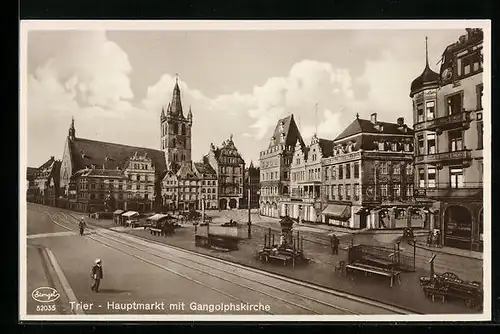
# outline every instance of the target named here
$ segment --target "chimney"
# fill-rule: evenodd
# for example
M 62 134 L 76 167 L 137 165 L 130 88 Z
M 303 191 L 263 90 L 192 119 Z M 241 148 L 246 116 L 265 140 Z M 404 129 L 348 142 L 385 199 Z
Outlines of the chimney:
M 372 113 L 371 116 L 371 121 L 373 124 L 377 124 L 377 113 Z
M 399 117 L 398 119 L 397 117 L 397 122 L 398 126 L 403 126 L 404 124 L 404 119 L 403 117 Z

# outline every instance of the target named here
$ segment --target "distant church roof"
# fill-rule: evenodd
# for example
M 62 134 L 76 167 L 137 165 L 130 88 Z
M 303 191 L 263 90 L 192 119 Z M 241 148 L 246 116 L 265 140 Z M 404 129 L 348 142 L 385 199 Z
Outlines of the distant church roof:
M 152 160 L 156 170 L 161 173 L 166 169 L 166 165 L 163 151 L 154 149 L 144 148 L 112 143 L 80 138 L 76 138 L 73 140 L 69 141 L 69 147 L 73 169 L 76 171 L 94 165 L 101 169 L 103 165 L 108 169 L 113 169 L 122 168 L 126 161 L 137 152 L 140 155 L 147 154 Z

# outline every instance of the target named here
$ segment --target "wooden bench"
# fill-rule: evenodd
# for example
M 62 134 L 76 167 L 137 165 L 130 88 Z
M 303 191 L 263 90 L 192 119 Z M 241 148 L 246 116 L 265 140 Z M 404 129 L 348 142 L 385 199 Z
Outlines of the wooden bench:
M 151 234 L 154 235 L 163 235 L 163 231 L 161 229 L 157 228 L 149 228 Z
M 393 262 L 389 260 L 385 260 L 374 256 L 368 255 L 367 255 L 363 257 L 363 260 L 366 261 L 380 265 L 383 267 L 391 268 L 393 266 Z
M 390 278 L 390 287 L 393 287 L 394 280 L 395 278 L 400 285 L 401 283 L 400 277 L 400 273 L 399 271 L 389 270 L 385 270 L 381 268 L 376 267 L 358 263 L 353 263 L 355 264 L 349 264 L 345 266 L 349 270 L 354 270 L 364 272 L 366 276 L 369 274 L 373 274 L 388 277 Z

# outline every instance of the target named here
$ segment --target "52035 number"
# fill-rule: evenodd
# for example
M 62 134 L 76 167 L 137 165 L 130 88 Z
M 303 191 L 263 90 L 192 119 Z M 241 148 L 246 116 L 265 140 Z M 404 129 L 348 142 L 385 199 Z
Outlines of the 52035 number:
M 56 311 L 56 305 L 54 304 L 50 305 L 37 305 L 36 307 L 36 311 L 38 312 L 55 311 Z

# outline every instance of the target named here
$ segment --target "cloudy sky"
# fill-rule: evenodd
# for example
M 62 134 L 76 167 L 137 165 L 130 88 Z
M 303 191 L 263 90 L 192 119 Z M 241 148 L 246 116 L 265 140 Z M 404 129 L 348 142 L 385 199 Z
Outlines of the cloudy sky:
M 306 140 L 318 129 L 319 136 L 332 139 L 359 114 L 362 119 L 377 111 L 379 120 L 393 121 L 402 116 L 411 124 L 410 82 L 422 72 L 425 62 L 425 36 L 428 36 L 430 66 L 436 71 L 443 49 L 466 31 L 459 30 L 344 30 L 172 31 L 88 30 L 32 31 L 28 32 L 27 69 L 28 166 L 38 166 L 51 156 L 61 158 L 71 116 L 75 118 L 76 136 L 80 137 L 160 149 L 160 131 L 159 118 L 162 105 L 170 101 L 176 73 L 178 73 L 185 113 L 191 105 L 193 114 L 193 160 L 198 161 L 207 151 L 211 142 L 218 145 L 232 134 L 236 145 L 246 161 L 258 161 L 259 152 L 267 147 L 271 134 L 278 119 L 293 113 Z

